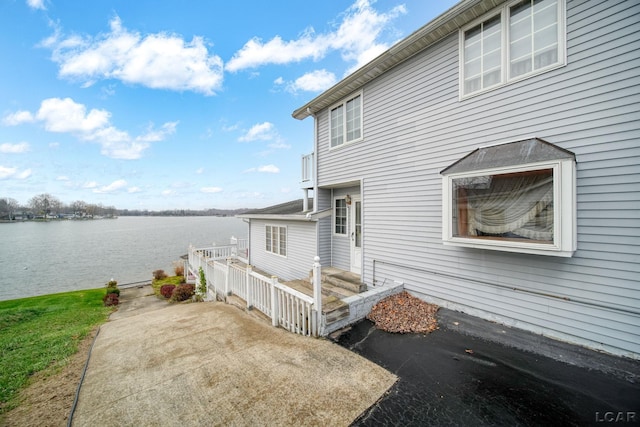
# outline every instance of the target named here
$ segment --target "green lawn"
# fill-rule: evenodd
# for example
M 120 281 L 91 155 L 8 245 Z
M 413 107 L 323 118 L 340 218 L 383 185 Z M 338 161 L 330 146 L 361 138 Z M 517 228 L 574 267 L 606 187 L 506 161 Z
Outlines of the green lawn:
M 0 415 L 16 405 L 15 399 L 20 389 L 26 386 L 31 375 L 39 371 L 46 370 L 55 372 L 68 363 L 69 357 L 77 352 L 78 343 L 96 326 L 105 322 L 112 309 L 103 306 L 102 299 L 105 293 L 105 289 L 93 289 L 6 301 L 0 301 Z

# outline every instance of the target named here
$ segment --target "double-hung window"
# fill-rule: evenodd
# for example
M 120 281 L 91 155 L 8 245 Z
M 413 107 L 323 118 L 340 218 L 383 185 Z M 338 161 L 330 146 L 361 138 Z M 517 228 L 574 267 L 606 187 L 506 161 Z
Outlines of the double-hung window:
M 460 87 L 461 97 L 467 96 L 542 72 L 565 64 L 564 34 L 565 30 L 564 17 L 564 0 L 520 0 L 509 4 L 480 21 L 461 31 L 460 43 L 461 59 L 461 76 Z
M 287 256 L 287 228 L 284 226 L 277 226 L 267 225 L 265 228 L 265 247 L 266 251 L 272 253 L 283 256 Z
M 339 147 L 344 144 L 356 141 L 362 139 L 362 94 L 360 93 L 330 108 L 329 112 L 330 120 L 330 140 L 331 148 Z
M 517 252 L 571 257 L 576 248 L 575 189 L 575 158 L 573 154 L 539 139 L 534 139 L 493 146 L 479 149 L 442 171 L 443 179 L 443 240 L 445 244 Z

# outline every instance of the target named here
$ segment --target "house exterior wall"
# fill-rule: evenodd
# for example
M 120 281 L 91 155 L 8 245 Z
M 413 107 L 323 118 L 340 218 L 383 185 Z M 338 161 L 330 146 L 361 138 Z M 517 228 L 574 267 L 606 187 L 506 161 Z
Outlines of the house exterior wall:
M 566 7 L 567 65 L 460 101 L 458 88 L 459 64 L 458 33 L 451 35 L 363 87 L 363 141 L 329 150 L 327 110 L 317 113 L 317 184 L 321 187 L 362 180 L 364 253 L 363 280 L 369 285 L 398 280 L 411 292 L 440 305 L 564 340 L 636 358 L 640 357 L 640 118 L 640 3 L 636 1 L 568 1 Z M 523 254 L 447 246 L 442 244 L 442 192 L 440 171 L 480 146 L 528 138 L 537 137 L 575 153 L 577 164 L 577 250 L 571 258 Z M 342 249 L 333 238 L 333 263 Z
M 250 263 L 256 267 L 276 276 L 283 281 L 305 278 L 309 276 L 313 263 L 313 255 L 316 251 L 316 222 L 263 220 L 252 219 L 250 225 L 250 234 L 251 244 Z M 281 256 L 266 251 L 265 230 L 266 225 L 287 226 L 287 257 Z

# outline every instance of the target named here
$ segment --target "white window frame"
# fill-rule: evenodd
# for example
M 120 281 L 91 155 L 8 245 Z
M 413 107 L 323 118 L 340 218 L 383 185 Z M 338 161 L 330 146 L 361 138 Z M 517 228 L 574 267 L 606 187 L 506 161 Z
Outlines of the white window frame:
M 576 189 L 576 182 L 575 161 L 568 159 L 540 162 L 507 167 L 478 170 L 451 174 L 442 176 L 443 194 L 443 205 L 442 210 L 443 224 L 443 231 L 442 238 L 445 245 L 523 253 L 565 257 L 571 257 L 577 248 Z M 453 236 L 455 206 L 453 202 L 454 179 L 487 175 L 533 171 L 542 169 L 553 169 L 553 181 L 554 231 L 552 243 L 529 243 L 524 240 L 519 241 Z
M 278 225 L 270 224 L 265 224 L 265 252 L 286 258 L 288 249 L 288 231 L 287 226 Z M 281 253 L 283 249 L 282 244 L 281 237 L 281 229 L 284 229 L 285 234 L 284 249 L 284 254 Z M 275 242 L 274 242 L 272 229 L 277 229 L 276 235 L 277 238 Z M 270 242 L 270 248 L 268 244 L 269 244 Z
M 335 150 L 353 143 L 363 140 L 364 131 L 363 126 L 363 111 L 364 113 L 363 91 L 359 91 L 328 108 L 329 145 L 329 150 Z M 360 115 L 359 119 L 360 137 L 351 140 L 347 140 L 347 116 L 346 111 L 348 102 L 353 100 L 359 97 L 360 101 Z M 332 111 L 339 107 L 343 107 L 342 124 L 342 133 L 343 139 L 342 143 L 333 146 L 332 141 L 334 136 L 333 133 L 331 115 Z
M 332 215 L 333 219 L 332 223 L 333 231 L 333 235 L 338 236 L 347 237 L 349 232 L 348 228 L 349 224 L 349 211 L 347 202 L 345 197 L 334 197 L 333 213 Z M 344 214 L 345 212 L 344 219 L 345 220 L 344 227 L 344 233 L 339 233 L 336 231 L 337 219 L 338 218 L 336 214 L 337 208 L 337 204 L 338 200 L 344 201 Z
M 510 51 L 510 39 L 509 10 L 514 6 L 523 0 L 515 0 L 503 5 L 466 26 L 460 29 L 459 36 L 459 99 L 464 100 L 537 75 L 565 66 L 567 65 L 566 48 L 566 0 L 557 0 L 557 15 L 558 19 L 557 26 L 558 54 L 558 62 L 527 73 L 513 77 L 509 77 L 511 64 Z M 501 81 L 485 88 L 466 94 L 464 90 L 465 76 L 464 72 L 465 62 L 464 50 L 465 32 L 478 25 L 500 15 L 500 20 L 502 36 L 501 49 Z

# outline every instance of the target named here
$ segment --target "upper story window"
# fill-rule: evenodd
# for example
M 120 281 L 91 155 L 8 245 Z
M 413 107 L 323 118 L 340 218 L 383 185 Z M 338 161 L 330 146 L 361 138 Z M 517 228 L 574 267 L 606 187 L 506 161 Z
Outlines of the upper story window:
M 360 93 L 330 108 L 330 134 L 331 148 L 337 147 L 347 143 L 353 142 L 362 138 L 362 94 Z
M 461 97 L 473 94 L 563 65 L 565 60 L 564 45 L 564 33 L 565 29 L 563 9 L 564 0 L 522 0 L 510 3 L 483 21 L 475 23 L 461 32 L 462 67 L 461 72 Z
M 576 221 L 575 216 L 575 159 L 573 154 L 539 139 L 533 139 L 479 149 L 442 171 L 443 179 L 443 240 L 445 244 L 517 252 L 563 256 L 571 256 L 575 250 Z

